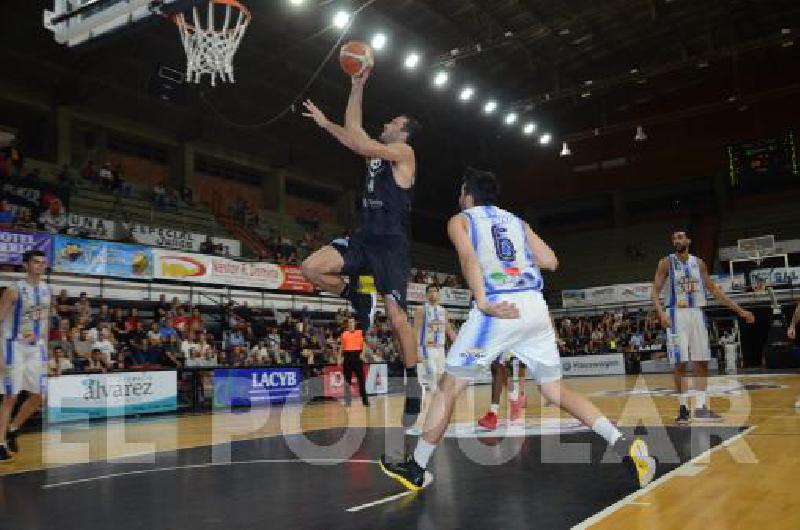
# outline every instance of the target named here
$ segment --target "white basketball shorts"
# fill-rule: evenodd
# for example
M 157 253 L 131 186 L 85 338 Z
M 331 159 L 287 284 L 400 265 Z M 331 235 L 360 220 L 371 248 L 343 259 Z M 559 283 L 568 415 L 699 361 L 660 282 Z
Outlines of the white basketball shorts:
M 669 359 L 672 364 L 694 361 L 709 361 L 711 357 L 708 332 L 705 322 L 705 318 L 702 308 L 667 308 L 671 326 L 667 333 L 667 352 Z
M 420 348 L 418 369 L 419 377 L 426 382 L 436 383 L 444 372 L 446 359 L 445 348 L 438 348 L 426 347 L 424 351 Z
M 47 358 L 47 350 L 44 342 L 33 345 L 5 339 L 3 352 L 5 363 L 5 373 L 3 390 L 6 395 L 17 395 L 23 390 L 37 394 L 43 394 L 46 390 Z
M 501 319 L 488 316 L 473 306 L 470 312 L 447 356 L 447 371 L 458 377 L 473 378 L 483 371 L 488 369 L 491 363 L 506 352 L 511 352 L 528 367 L 530 373 L 539 384 L 562 379 L 560 359 L 547 305 L 541 293 L 534 291 L 523 291 L 489 296 L 491 302 L 507 301 L 517 306 L 521 317 L 517 319 Z

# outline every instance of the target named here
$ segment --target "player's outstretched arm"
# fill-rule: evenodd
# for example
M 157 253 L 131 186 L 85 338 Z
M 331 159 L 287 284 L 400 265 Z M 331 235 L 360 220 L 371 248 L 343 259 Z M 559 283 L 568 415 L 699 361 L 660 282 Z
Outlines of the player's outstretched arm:
M 366 133 L 350 130 L 329 120 L 321 110 L 312 101 L 308 100 L 303 103 L 305 110 L 303 116 L 312 119 L 320 127 L 329 133 L 347 148 L 360 155 L 367 158 L 380 158 L 400 164 L 407 164 L 412 167 L 415 160 L 413 148 L 404 143 L 398 143 L 384 144 L 369 137 Z
M 362 120 L 363 96 L 364 87 L 370 71 L 366 70 L 361 76 L 354 76 L 352 79 L 352 84 L 345 115 L 345 128 L 357 132 L 361 134 L 366 135 L 363 129 Z
M 651 295 L 651 300 L 661 323 L 664 329 L 668 329 L 670 326 L 669 316 L 663 310 L 660 299 L 660 294 L 669 272 L 669 263 L 667 258 L 662 258 L 659 262 L 655 275 Z
M 555 271 L 558 267 L 558 260 L 555 253 L 530 227 L 527 222 L 525 224 L 526 238 L 537 265 L 541 268 L 546 270 Z
M 719 286 L 709 275 L 706 264 L 701 260 L 698 259 L 703 282 L 708 292 L 712 294 L 714 298 L 733 311 L 740 317 L 745 320 L 748 324 L 752 324 L 755 320 L 754 314 L 742 308 L 725 294 Z
M 519 312 L 517 307 L 507 302 L 496 304 L 490 303 L 486 294 L 483 276 L 478 260 L 473 248 L 468 232 L 467 219 L 461 214 L 457 214 L 448 221 L 448 234 L 456 249 L 459 259 L 463 275 L 472 291 L 478 309 L 488 315 L 500 318 L 519 318 Z

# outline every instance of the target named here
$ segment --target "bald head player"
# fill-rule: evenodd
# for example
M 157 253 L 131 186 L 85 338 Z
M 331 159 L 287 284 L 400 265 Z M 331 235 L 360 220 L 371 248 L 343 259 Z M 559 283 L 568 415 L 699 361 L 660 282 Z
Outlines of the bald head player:
M 346 111 L 344 126 L 333 123 L 310 99 L 304 103 L 305 115 L 350 150 L 366 159 L 367 173 L 361 208 L 362 220 L 360 229 L 351 237 L 338 239 L 309 256 L 302 265 L 304 274 L 319 288 L 351 300 L 356 310 L 360 326 L 366 334 L 371 324 L 375 306 L 374 298 L 359 294 L 353 285 L 344 283 L 342 276 L 355 277 L 365 272 L 373 274 L 376 291 L 383 296 L 388 320 L 404 361 L 409 381 L 407 389 L 404 425 L 411 426 L 419 413 L 421 392 L 416 376 L 416 343 L 413 330 L 408 320 L 406 295 L 410 269 L 407 233 L 410 219 L 411 197 L 416 175 L 416 159 L 414 150 L 409 143 L 420 125 L 408 115 L 400 115 L 385 124 L 378 140 L 371 138 L 362 128 L 362 105 L 364 86 L 369 75 L 368 71 L 358 77 L 354 77 Z

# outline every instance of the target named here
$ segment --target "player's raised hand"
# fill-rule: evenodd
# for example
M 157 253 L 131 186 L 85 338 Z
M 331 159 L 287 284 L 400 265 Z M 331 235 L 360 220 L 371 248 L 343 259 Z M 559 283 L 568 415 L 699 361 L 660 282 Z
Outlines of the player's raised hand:
M 504 319 L 516 319 L 520 318 L 518 307 L 515 305 L 506 301 L 495 303 L 487 302 L 477 305 L 478 309 L 488 316 Z
M 303 106 L 307 111 L 302 113 L 303 116 L 310 118 L 315 121 L 318 126 L 323 127 L 328 123 L 328 120 L 324 113 L 309 99 L 303 102 Z
M 364 71 L 357 75 L 351 77 L 351 79 L 353 86 L 362 87 L 366 84 L 366 82 L 370 75 L 372 69 L 367 67 Z
M 753 324 L 755 321 L 755 317 L 753 313 L 749 311 L 745 310 L 742 310 L 739 314 L 740 317 L 748 324 Z

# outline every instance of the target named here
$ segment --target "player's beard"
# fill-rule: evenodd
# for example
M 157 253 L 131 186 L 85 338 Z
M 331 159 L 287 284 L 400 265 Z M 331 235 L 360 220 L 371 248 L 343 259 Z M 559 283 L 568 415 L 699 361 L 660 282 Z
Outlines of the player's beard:
M 688 251 L 688 245 L 674 245 L 674 246 L 676 253 L 683 253 Z

